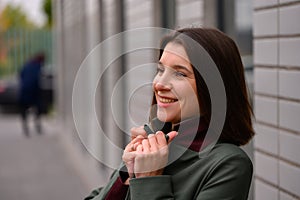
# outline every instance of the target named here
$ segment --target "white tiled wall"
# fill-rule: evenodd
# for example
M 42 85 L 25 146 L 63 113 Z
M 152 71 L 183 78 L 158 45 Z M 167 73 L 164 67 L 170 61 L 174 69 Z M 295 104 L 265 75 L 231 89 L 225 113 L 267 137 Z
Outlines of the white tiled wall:
M 254 71 L 254 78 L 255 76 L 254 84 L 254 88 L 257 93 L 262 93 L 272 95 L 278 95 L 278 70 L 273 68 L 256 68 Z
M 267 97 L 255 96 L 255 110 L 256 120 L 262 122 L 275 125 L 277 124 L 277 111 L 278 113 L 277 104 L 277 100 L 273 98 Z
M 296 70 L 288 70 L 290 71 L 284 70 L 280 70 L 279 73 L 279 95 L 283 97 L 296 99 L 300 99 L 300 89 L 296 86 L 300 86 L 300 71 Z M 290 87 L 293 86 L 295 87 Z
M 277 0 L 256 0 L 252 1 L 254 2 L 254 8 L 259 8 L 268 6 L 272 6 L 277 5 Z
M 278 155 L 278 145 L 279 133 L 278 129 L 277 129 L 273 127 L 269 127 L 265 125 L 260 124 L 256 124 L 255 127 L 256 136 L 254 141 L 257 148 L 263 151 L 271 154 Z
M 299 62 L 300 64 L 300 58 L 299 54 L 300 50 L 300 37 L 293 37 L 291 38 L 280 38 L 279 41 L 279 64 L 285 66 L 291 66 L 300 67 Z
M 300 103 L 292 102 L 285 100 L 280 100 L 279 104 L 279 114 L 280 112 L 279 119 L 279 123 L 280 127 L 283 127 L 287 129 L 295 131 L 299 131 L 300 129 Z
M 300 0 L 279 0 L 280 3 L 285 3 L 298 2 Z
M 278 14 L 277 9 L 272 9 L 268 10 L 264 10 L 255 12 L 253 18 L 254 16 L 254 28 L 253 26 L 254 32 L 254 36 L 271 35 L 276 35 L 278 31 L 278 27 L 277 18 Z
M 294 162 L 300 165 L 300 137 L 295 134 L 292 134 L 288 132 L 284 131 L 280 131 L 279 137 L 280 145 L 280 153 L 279 151 L 280 156 L 286 160 L 289 160 L 290 162 Z
M 288 194 L 283 192 L 282 192 L 280 192 L 280 200 L 297 200 Z
M 278 190 L 274 189 L 276 188 L 271 187 L 263 182 L 258 180 L 256 180 L 255 183 L 255 199 L 266 200 L 278 200 Z
M 265 65 L 277 65 L 278 51 L 278 39 L 271 39 L 267 38 L 269 39 L 256 39 L 254 42 L 254 60 L 256 64 Z
M 256 175 L 269 182 L 273 184 L 278 184 L 278 161 L 276 158 L 272 157 L 269 156 L 259 152 L 256 152 L 255 155 L 255 163 L 256 161 L 255 167 L 255 171 Z
M 285 162 L 282 162 L 281 160 L 279 168 L 280 182 L 280 187 L 281 187 L 287 191 L 292 193 L 298 196 L 299 198 L 300 194 L 300 186 L 299 182 L 300 178 L 300 171 L 299 167 L 296 167 Z
M 254 0 L 254 57 L 255 71 L 254 86 L 255 94 L 254 101 L 256 120 L 255 128 L 256 134 L 254 145 L 255 145 L 255 200 L 275 199 L 282 200 L 293 200 L 300 199 L 300 22 L 300 0 Z
M 280 34 L 296 34 L 300 32 L 300 25 L 299 21 L 300 17 L 300 5 L 295 5 L 297 6 L 291 6 L 283 7 L 279 9 L 279 14 Z M 293 19 L 295 20 L 290 20 Z

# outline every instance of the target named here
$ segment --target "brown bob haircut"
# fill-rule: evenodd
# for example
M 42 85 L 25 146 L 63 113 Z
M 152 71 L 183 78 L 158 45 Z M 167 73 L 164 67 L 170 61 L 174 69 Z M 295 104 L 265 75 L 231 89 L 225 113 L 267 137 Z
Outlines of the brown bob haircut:
M 171 42 L 179 44 L 184 47 L 190 60 L 193 61 L 193 57 L 197 56 L 197 52 L 193 49 L 183 37 L 178 37 L 181 33 L 189 37 L 201 45 L 210 56 L 216 65 L 223 80 L 227 101 L 227 106 L 226 117 L 223 129 L 219 139 L 220 141 L 230 143 L 237 145 L 243 145 L 249 142 L 254 135 L 254 131 L 252 125 L 252 120 L 253 112 L 249 100 L 244 74 L 244 70 L 239 51 L 234 41 L 223 33 L 215 29 L 207 28 L 186 28 L 184 29 L 180 29 L 164 37 L 161 42 L 159 57 L 160 59 L 167 44 Z M 209 125 L 211 116 L 211 101 L 209 92 L 204 80 L 196 68 L 192 65 L 195 76 L 198 96 L 199 105 L 201 105 L 201 113 L 203 113 L 202 120 Z M 154 95 L 153 98 L 152 105 L 157 104 L 155 97 Z M 152 111 L 151 116 L 156 116 L 155 111 Z M 205 65 L 198 64 L 202 65 L 197 67 L 210 67 Z

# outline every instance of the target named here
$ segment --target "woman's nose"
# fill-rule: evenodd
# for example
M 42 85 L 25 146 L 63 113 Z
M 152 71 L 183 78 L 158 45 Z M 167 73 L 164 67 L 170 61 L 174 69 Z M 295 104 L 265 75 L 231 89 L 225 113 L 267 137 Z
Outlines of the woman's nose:
M 165 69 L 165 71 L 163 73 L 159 74 L 156 75 L 153 81 L 153 86 L 155 90 L 171 90 L 172 87 L 171 86 L 170 74 L 168 70 L 169 69 Z
M 158 91 L 165 90 L 171 90 L 171 88 L 170 84 L 165 82 L 159 81 L 155 82 L 154 83 L 154 89 Z

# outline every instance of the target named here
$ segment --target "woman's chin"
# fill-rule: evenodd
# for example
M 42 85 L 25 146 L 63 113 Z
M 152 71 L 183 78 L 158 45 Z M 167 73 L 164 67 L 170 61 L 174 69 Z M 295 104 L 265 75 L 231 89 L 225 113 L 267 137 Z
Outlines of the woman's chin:
M 164 122 L 168 122 L 177 123 L 177 120 L 173 117 L 165 115 L 159 115 L 158 113 L 157 117 L 160 121 Z

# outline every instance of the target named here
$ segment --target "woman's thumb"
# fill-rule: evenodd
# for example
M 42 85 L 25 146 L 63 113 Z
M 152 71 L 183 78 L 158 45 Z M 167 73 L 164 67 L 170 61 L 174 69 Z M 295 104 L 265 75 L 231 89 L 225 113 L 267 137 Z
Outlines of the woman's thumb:
M 178 132 L 174 131 L 172 131 L 167 134 L 166 135 L 166 139 L 169 144 L 178 134 Z

